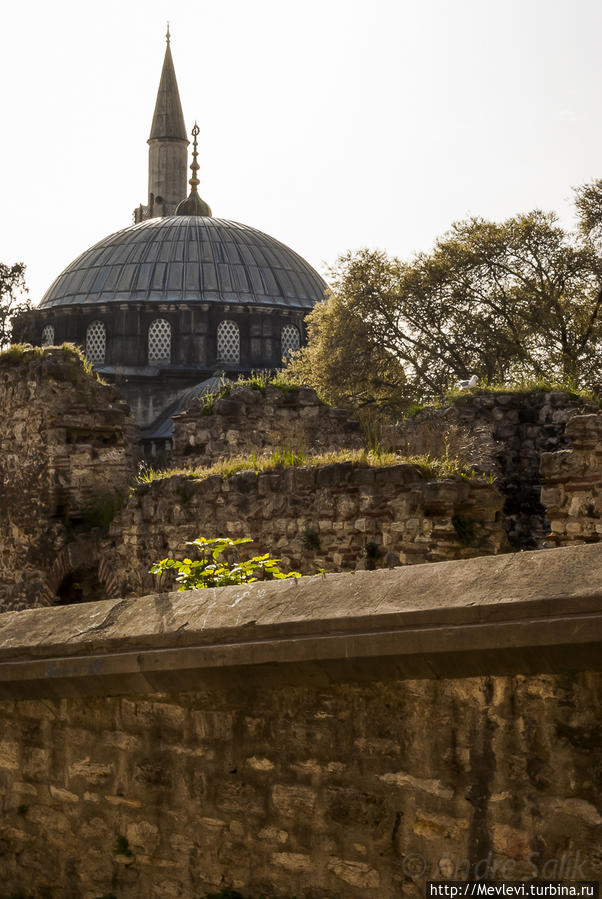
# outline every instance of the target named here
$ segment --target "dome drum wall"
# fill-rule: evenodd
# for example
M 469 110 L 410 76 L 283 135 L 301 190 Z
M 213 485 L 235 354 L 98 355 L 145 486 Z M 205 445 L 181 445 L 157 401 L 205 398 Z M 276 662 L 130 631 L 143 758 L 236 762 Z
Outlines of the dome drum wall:
M 304 314 L 273 309 L 219 307 L 187 308 L 145 304 L 136 308 L 100 310 L 96 307 L 71 307 L 67 310 L 48 310 L 45 314 L 32 316 L 25 337 L 34 344 L 40 344 L 42 329 L 49 324 L 53 326 L 55 343 L 73 342 L 85 349 L 88 327 L 96 322 L 104 324 L 106 337 L 105 365 L 142 368 L 149 365 L 148 348 L 148 333 L 152 323 L 158 319 L 165 319 L 171 327 L 171 351 L 169 361 L 165 360 L 166 366 L 185 368 L 197 371 L 212 370 L 223 361 L 218 352 L 218 330 L 222 321 L 232 321 L 238 326 L 240 337 L 240 358 L 237 364 L 223 366 L 229 371 L 282 367 L 282 330 L 291 325 L 298 330 L 301 343 L 305 343 Z

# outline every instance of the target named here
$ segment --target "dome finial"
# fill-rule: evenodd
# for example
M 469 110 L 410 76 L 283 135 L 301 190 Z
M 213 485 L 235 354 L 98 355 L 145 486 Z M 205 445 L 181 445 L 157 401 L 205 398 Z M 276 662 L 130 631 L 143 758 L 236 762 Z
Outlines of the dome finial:
M 197 189 L 200 183 L 197 177 L 197 173 L 200 167 L 197 160 L 198 154 L 198 144 L 197 140 L 200 130 L 196 120 L 192 131 L 193 141 L 191 169 L 192 175 L 189 181 L 191 189 L 188 198 L 179 203 L 175 212 L 176 215 L 186 215 L 211 216 L 211 210 L 209 206 L 199 195 Z
M 200 131 L 199 127 L 196 121 L 192 130 L 193 141 L 192 158 L 192 162 L 190 167 L 192 172 L 192 176 L 189 181 L 192 191 L 196 194 L 198 186 L 200 183 L 196 175 L 196 173 L 200 167 L 197 162 L 198 150 L 197 138 Z
M 168 47 L 170 44 L 170 32 L 169 21 L 167 21 L 166 40 Z

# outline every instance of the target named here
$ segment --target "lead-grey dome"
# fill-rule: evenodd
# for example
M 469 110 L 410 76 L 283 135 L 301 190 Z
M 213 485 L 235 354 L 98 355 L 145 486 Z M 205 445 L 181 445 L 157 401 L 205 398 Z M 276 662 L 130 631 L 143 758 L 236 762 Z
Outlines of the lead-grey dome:
M 227 303 L 309 309 L 324 297 L 326 284 L 315 270 L 301 257 L 279 241 L 253 228 L 229 220 L 184 215 L 147 220 L 110 235 L 85 252 L 66 268 L 44 295 L 39 308 L 134 301 Z

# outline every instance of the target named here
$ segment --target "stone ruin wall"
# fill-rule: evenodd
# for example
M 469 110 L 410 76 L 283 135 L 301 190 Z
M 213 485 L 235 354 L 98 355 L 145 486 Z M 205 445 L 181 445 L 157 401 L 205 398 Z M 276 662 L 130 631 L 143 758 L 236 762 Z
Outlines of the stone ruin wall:
M 317 570 L 341 571 L 372 567 L 387 567 L 495 554 L 507 550 L 501 511 L 502 499 L 496 489 L 484 479 L 426 480 L 412 464 L 374 468 L 348 462 L 316 467 L 280 469 L 261 473 L 243 472 L 228 478 L 213 476 L 201 481 L 176 475 L 138 487 L 124 508 L 117 513 L 100 551 L 108 567 L 118 574 L 111 596 L 138 595 L 166 586 L 147 572 L 153 563 L 169 555 L 181 559 L 191 554 L 186 542 L 201 536 L 254 537 L 254 542 L 242 548 L 246 555 L 269 552 L 282 560 L 282 568 L 313 575 Z
M 425 409 L 414 418 L 405 420 L 385 431 L 382 438 L 387 449 L 414 454 L 444 455 L 448 446 L 451 456 L 458 455 L 478 470 L 495 472 L 498 488 L 504 497 L 504 511 L 506 532 L 511 548 L 517 550 L 540 547 L 549 532 L 549 517 L 541 501 L 541 480 L 539 472 L 542 455 L 566 448 L 569 443 L 564 429 L 568 420 L 576 415 L 593 411 L 595 405 L 585 398 L 560 392 L 533 392 L 526 394 L 519 393 L 467 395 L 445 409 Z
M 89 562 L 89 548 L 83 548 L 78 538 L 87 516 L 126 492 L 135 470 L 135 428 L 115 390 L 103 385 L 86 373 L 81 359 L 69 350 L 50 348 L 43 351 L 26 349 L 20 357 L 9 354 L 0 357 L 0 393 L 2 397 L 0 440 L 0 608 L 4 610 L 30 607 L 56 601 L 62 568 Z
M 424 412 L 388 431 L 384 439 L 398 451 L 445 453 L 445 444 L 482 470 L 497 469 L 504 507 L 506 542 L 497 491 L 476 481 L 426 482 L 408 466 L 374 469 L 348 464 L 238 475 L 230 479 L 212 478 L 205 482 L 176 477 L 138 488 L 127 502 L 135 470 L 135 430 L 115 391 L 87 375 L 80 360 L 61 349 L 26 351 L 20 361 L 5 358 L 0 364 L 3 401 L 0 458 L 3 485 L 0 509 L 0 609 L 23 608 L 52 602 L 102 598 L 153 590 L 157 584 L 147 570 L 156 559 L 186 554 L 186 541 L 199 536 L 254 536 L 253 548 L 282 557 L 284 566 L 311 573 L 320 568 L 333 571 L 404 564 L 502 552 L 530 542 L 545 546 L 596 540 L 600 532 L 600 416 L 578 414 L 589 409 L 585 400 L 557 393 L 470 396 L 449 409 Z M 265 452 L 278 448 L 323 451 L 360 446 L 359 427 L 342 412 L 320 404 L 313 392 L 241 389 L 215 404 L 212 415 L 200 415 L 200 405 L 175 419 L 176 442 L 181 462 L 204 464 L 230 453 Z M 106 522 L 94 521 L 112 499 L 126 507 L 115 515 L 109 537 L 101 536 L 115 509 L 104 509 Z M 534 473 L 541 459 L 546 513 L 539 500 L 540 476 Z M 567 451 L 569 436 L 575 447 Z
M 572 418 L 566 426 L 566 436 L 570 443 L 570 448 L 558 452 L 544 454 L 541 462 L 542 501 L 545 505 L 550 522 L 550 531 L 546 539 L 545 547 L 598 542 L 602 536 L 602 412 Z
M 344 411 L 323 404 L 312 389 L 304 388 L 288 391 L 269 386 L 262 391 L 246 387 L 233 389 L 227 397 L 217 400 L 211 408 L 210 414 L 206 414 L 203 398 L 195 399 L 187 411 L 174 416 L 172 460 L 175 467 L 207 467 L 228 456 L 255 454 L 259 456 L 269 454 L 275 450 L 286 450 L 313 455 L 347 449 L 361 449 L 363 445 L 359 424 Z
M 110 893 L 125 899 L 170 899 L 199 897 L 232 885 L 245 896 L 359 899 L 392 899 L 401 895 L 423 899 L 426 879 L 464 878 L 469 866 L 513 880 L 528 879 L 536 870 L 555 880 L 560 869 L 568 880 L 594 879 L 600 875 L 600 788 L 591 771 L 600 760 L 598 707 L 602 685 L 599 673 L 389 681 L 364 685 L 332 682 L 330 686 L 256 687 L 251 677 L 248 687 L 142 696 L 130 695 L 0 702 L 0 865 L 5 891 L 56 899 L 97 899 Z M 117 838 L 125 839 L 129 856 L 116 851 Z

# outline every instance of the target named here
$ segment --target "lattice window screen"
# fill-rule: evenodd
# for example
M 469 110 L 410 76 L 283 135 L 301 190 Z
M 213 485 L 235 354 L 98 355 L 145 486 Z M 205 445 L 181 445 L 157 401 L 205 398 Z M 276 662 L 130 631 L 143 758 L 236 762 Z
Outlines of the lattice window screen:
M 158 362 L 170 362 L 171 358 L 171 327 L 168 321 L 161 319 L 157 319 L 150 323 L 148 334 L 148 359 L 149 363 Z
M 104 324 L 99 321 L 94 321 L 88 326 L 86 334 L 86 357 L 89 362 L 93 364 L 103 364 L 105 361 L 106 345 L 106 330 Z
M 287 360 L 291 353 L 300 349 L 300 336 L 298 328 L 294 325 L 288 324 L 281 329 L 281 357 Z
M 239 327 L 235 322 L 228 320 L 223 320 L 219 325 L 217 331 L 217 354 L 218 360 L 222 362 L 239 363 L 240 359 L 240 338 Z
M 54 345 L 54 337 L 55 333 L 53 325 L 45 325 L 42 331 L 41 340 L 41 346 L 49 346 Z

